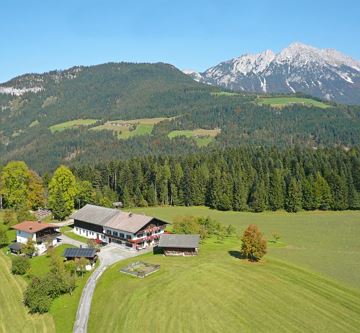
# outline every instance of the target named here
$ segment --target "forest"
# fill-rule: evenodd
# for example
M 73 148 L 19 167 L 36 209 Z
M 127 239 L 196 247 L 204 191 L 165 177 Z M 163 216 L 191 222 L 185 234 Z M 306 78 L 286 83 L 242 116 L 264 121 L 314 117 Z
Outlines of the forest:
M 239 146 L 288 147 L 303 146 L 316 148 L 342 146 L 350 148 L 359 143 L 360 135 L 360 107 L 342 105 L 326 102 L 327 108 L 298 104 L 290 104 L 280 108 L 256 102 L 258 98 L 265 98 L 272 95 L 257 95 L 245 93 L 230 94 L 217 87 L 213 87 L 196 82 L 170 64 L 147 64 L 110 63 L 101 65 L 85 67 L 76 67 L 63 71 L 57 71 L 41 74 L 28 74 L 16 78 L 2 85 L 20 88 L 24 87 L 41 88 L 37 93 L 27 92 L 20 96 L 0 95 L 0 163 L 4 164 L 12 160 L 23 160 L 38 173 L 53 172 L 59 164 L 71 165 L 96 164 L 100 161 L 108 163 L 114 159 L 121 160 L 148 155 L 156 156 L 179 155 L 210 152 L 215 149 L 222 149 Z M 109 131 L 94 131 L 90 129 L 111 120 L 126 120 L 153 117 L 171 117 L 171 119 L 157 123 L 150 134 L 120 140 L 118 135 Z M 174 130 L 191 130 L 199 128 L 208 129 L 220 128 L 221 132 L 206 148 L 199 148 L 194 139 L 182 137 L 171 139 L 167 135 Z M 55 132 L 51 129 L 64 122 L 94 118 L 95 124 Z M 311 97 L 297 93 L 298 97 Z

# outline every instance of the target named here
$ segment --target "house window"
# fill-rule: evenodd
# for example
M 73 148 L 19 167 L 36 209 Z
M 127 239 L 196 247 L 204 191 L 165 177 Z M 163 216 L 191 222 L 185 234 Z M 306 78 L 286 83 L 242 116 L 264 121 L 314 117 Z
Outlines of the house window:
M 119 238 L 124 238 L 124 234 L 122 233 L 121 232 L 119 236 L 121 237 Z
M 112 235 L 111 234 L 111 230 L 106 230 L 106 234 Z
M 137 237 L 140 238 L 144 236 L 142 233 L 140 234 L 138 234 Z
M 75 231 L 78 231 L 78 228 L 76 226 Z
M 117 236 L 116 237 L 118 236 L 118 232 L 114 231 L 113 232 L 113 236 Z
M 131 239 L 131 235 L 126 235 L 126 239 Z

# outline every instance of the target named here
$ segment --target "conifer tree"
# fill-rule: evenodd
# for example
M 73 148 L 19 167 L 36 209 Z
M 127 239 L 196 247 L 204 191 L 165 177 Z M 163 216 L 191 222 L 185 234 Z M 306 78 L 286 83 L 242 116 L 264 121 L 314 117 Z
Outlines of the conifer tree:
M 282 171 L 278 169 L 274 169 L 271 175 L 270 179 L 269 200 L 269 204 L 271 209 L 275 211 L 276 210 L 282 209 L 284 206 L 284 183 L 283 178 L 281 172 Z
M 289 184 L 287 194 L 285 207 L 288 212 L 296 212 L 300 210 L 301 209 L 302 199 L 302 195 L 300 186 L 296 178 L 292 177 Z

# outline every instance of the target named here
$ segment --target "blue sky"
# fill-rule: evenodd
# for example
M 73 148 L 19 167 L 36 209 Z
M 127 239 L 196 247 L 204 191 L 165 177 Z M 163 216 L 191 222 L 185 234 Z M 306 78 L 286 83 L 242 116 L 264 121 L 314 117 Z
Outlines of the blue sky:
M 0 26 L 2 45 L 0 53 L 0 83 L 17 75 L 28 72 L 42 72 L 54 69 L 62 69 L 77 65 L 88 65 L 114 61 L 151 62 L 169 62 L 182 69 L 187 68 L 203 70 L 222 61 L 247 53 L 259 52 L 266 49 L 271 49 L 277 52 L 295 40 L 318 47 L 327 47 L 336 48 L 360 61 L 360 1 L 354 0 L 330 1 L 318 0 L 286 1 L 246 1 L 208 0 L 139 1 L 46 0 L 0 0 Z

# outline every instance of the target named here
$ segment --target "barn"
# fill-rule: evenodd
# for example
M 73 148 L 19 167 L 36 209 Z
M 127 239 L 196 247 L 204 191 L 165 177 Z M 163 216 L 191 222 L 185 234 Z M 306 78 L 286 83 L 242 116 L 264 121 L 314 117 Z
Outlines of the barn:
M 200 238 L 200 235 L 196 234 L 192 235 L 186 234 L 163 234 L 160 236 L 159 247 L 163 252 L 166 256 L 193 256 L 198 254 Z

